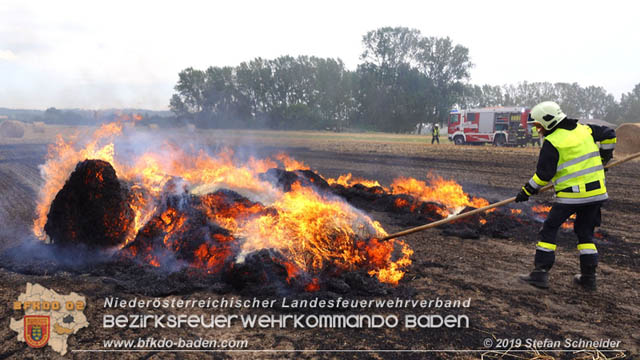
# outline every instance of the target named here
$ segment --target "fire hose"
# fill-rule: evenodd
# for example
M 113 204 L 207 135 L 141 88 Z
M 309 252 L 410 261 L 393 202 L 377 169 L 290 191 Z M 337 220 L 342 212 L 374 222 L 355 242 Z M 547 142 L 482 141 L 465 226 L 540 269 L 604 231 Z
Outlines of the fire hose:
M 417 232 L 435 227 L 457 220 L 471 216 L 495 208 L 503 206 L 515 201 L 516 197 L 513 197 L 479 208 L 440 220 L 430 223 L 409 229 L 385 236 L 380 240 L 388 240 Z M 639 152 L 608 164 L 603 168 L 608 169 L 629 161 L 640 156 L 640 152 Z M 552 182 L 539 190 L 540 193 L 548 190 L 553 187 Z

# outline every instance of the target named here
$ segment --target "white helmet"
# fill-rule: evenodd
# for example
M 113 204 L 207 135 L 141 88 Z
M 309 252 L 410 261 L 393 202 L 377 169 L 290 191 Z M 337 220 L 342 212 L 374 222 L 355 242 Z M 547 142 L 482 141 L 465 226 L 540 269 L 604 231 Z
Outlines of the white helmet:
M 539 124 L 546 130 L 551 130 L 559 123 L 567 117 L 562 111 L 560 107 L 557 103 L 550 101 L 546 101 L 538 104 L 532 109 L 529 115 L 529 120 Z

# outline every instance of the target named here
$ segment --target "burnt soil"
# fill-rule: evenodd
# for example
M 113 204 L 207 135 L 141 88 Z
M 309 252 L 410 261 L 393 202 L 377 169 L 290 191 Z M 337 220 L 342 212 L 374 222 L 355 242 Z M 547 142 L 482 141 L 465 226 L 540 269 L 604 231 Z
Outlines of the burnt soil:
M 87 297 L 88 307 L 84 312 L 91 325 L 68 338 L 69 349 L 100 349 L 104 339 L 133 339 L 141 337 L 193 339 L 197 337 L 248 340 L 248 349 L 347 349 L 426 350 L 441 349 L 474 350 L 484 349 L 483 340 L 511 338 L 544 340 L 585 339 L 609 339 L 621 341 L 620 347 L 631 358 L 640 352 L 640 259 L 640 226 L 638 219 L 640 184 L 640 162 L 623 164 L 608 173 L 607 182 L 610 198 L 602 210 L 602 238 L 596 242 L 600 253 L 599 288 L 595 293 L 588 293 L 571 285 L 571 278 L 579 269 L 574 234 L 569 230 L 561 233 L 549 290 L 540 290 L 517 281 L 517 275 L 528 272 L 532 265 L 537 224 L 509 231 L 509 223 L 501 223 L 502 231 L 495 232 L 478 231 L 468 236 L 456 227 L 436 228 L 403 237 L 414 251 L 413 264 L 399 284 L 399 290 L 378 294 L 351 294 L 348 298 L 464 299 L 471 298 L 471 307 L 466 309 L 395 309 L 341 310 L 349 314 L 392 314 L 402 318 L 407 314 L 466 314 L 471 321 L 468 329 L 406 329 L 402 326 L 392 329 L 244 329 L 239 326 L 228 329 L 102 329 L 103 314 L 130 314 L 138 311 L 117 309 L 105 310 L 102 305 L 105 297 L 152 299 L 149 294 L 172 298 L 193 299 L 251 297 L 232 288 L 217 288 L 203 280 L 199 286 L 187 286 L 189 274 L 177 273 L 157 283 L 155 292 L 148 291 L 159 278 L 145 268 L 128 280 L 117 276 L 119 269 L 97 264 L 91 272 L 57 271 L 17 271 L 10 266 L 0 266 L 0 296 L 4 305 L 0 307 L 0 358 L 63 358 L 50 349 L 32 349 L 16 339 L 16 333 L 9 329 L 9 318 L 22 318 L 23 313 L 11 310 L 10 304 L 24 291 L 26 282 L 37 283 L 63 294 L 76 292 Z M 348 172 L 389 185 L 397 175 L 424 179 L 427 172 L 458 181 L 467 193 L 493 202 L 512 196 L 533 173 L 537 157 L 535 150 L 485 147 L 420 146 L 395 144 L 393 152 L 373 146 L 335 151 L 330 148 L 293 147 L 287 148 L 262 147 L 256 153 L 272 154 L 283 150 L 296 159 L 303 161 L 325 177 L 335 177 Z M 37 191 L 40 184 L 38 165 L 44 162 L 46 147 L 42 145 L 0 145 L 0 250 L 8 249 L 21 243 L 29 234 Z M 218 352 L 205 354 L 213 358 L 434 358 L 474 359 L 493 354 L 485 352 L 297 352 Z M 161 353 L 152 351 L 121 353 L 68 353 L 65 358 L 201 358 L 204 353 Z M 390 233 L 416 225 L 416 220 L 398 213 L 371 208 L 364 210 Z M 280 314 L 292 311 L 276 308 L 268 310 L 192 310 L 187 313 Z M 550 204 L 550 195 L 540 195 L 531 202 L 511 206 L 526 211 L 534 204 Z M 580 358 L 591 353 L 564 353 L 540 351 L 555 358 Z M 534 358 L 535 352 L 529 348 L 525 353 L 508 353 L 503 359 Z M 303 313 L 333 313 L 329 310 L 301 310 Z M 153 310 L 161 315 L 179 310 Z M 313 292 L 300 296 L 313 298 Z M 184 284 L 175 288 L 170 284 Z

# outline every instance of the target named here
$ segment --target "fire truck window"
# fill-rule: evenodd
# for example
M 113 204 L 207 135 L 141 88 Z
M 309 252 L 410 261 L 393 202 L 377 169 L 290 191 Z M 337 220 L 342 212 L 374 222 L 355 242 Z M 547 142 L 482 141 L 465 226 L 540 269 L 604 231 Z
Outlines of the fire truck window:
M 450 124 L 454 123 L 458 121 L 458 114 L 451 114 L 450 117 L 449 122 Z

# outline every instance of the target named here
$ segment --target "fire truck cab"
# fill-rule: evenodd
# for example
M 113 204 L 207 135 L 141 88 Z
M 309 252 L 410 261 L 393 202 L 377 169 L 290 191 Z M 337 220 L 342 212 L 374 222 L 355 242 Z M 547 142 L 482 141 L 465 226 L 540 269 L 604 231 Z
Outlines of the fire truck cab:
M 491 107 L 489 108 L 483 108 L 463 110 L 459 110 L 455 109 L 450 111 L 448 125 L 448 138 L 457 145 L 470 144 L 478 144 L 491 143 L 497 146 L 511 146 L 524 145 L 531 139 L 531 132 L 527 125 L 527 121 L 530 109 L 522 107 Z

